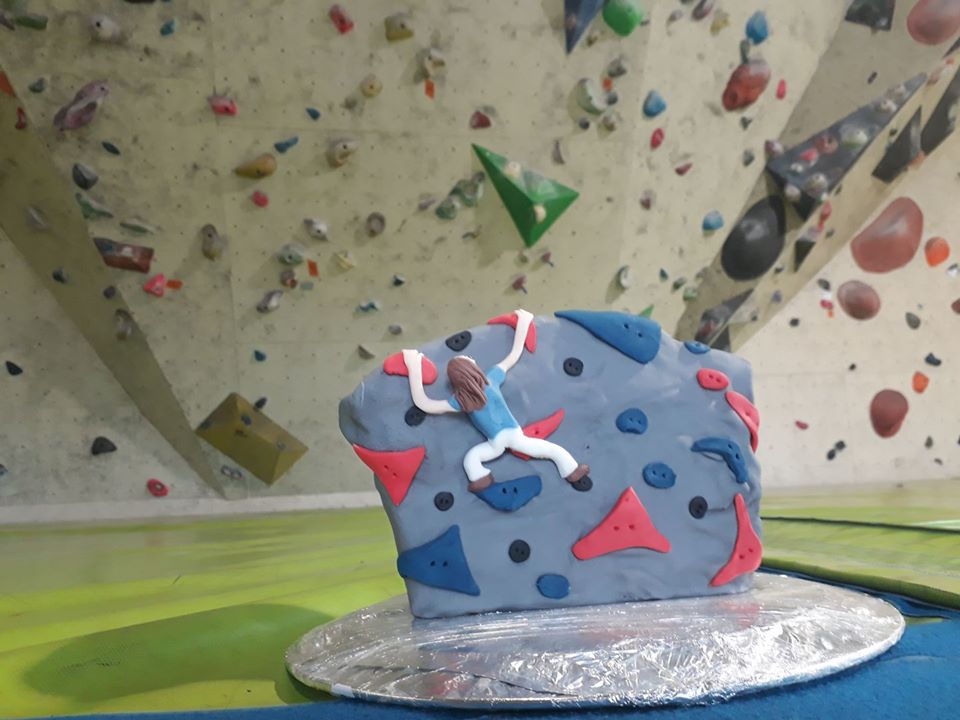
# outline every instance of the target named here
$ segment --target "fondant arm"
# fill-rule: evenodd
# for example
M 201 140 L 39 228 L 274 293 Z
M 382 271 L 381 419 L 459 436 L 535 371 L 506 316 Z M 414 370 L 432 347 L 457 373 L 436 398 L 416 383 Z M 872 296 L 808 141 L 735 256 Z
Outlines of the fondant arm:
M 411 393 L 414 404 L 422 411 L 429 414 L 441 414 L 457 411 L 447 400 L 435 400 L 428 397 L 423 386 L 422 373 L 422 353 L 416 350 L 404 349 L 403 358 L 408 371 L 408 376 Z
M 522 309 L 518 309 L 514 312 L 517 316 L 517 322 L 513 344 L 512 348 L 507 357 L 497 364 L 504 372 L 508 372 L 521 358 L 529 328 L 533 320 L 533 315 L 527 311 Z

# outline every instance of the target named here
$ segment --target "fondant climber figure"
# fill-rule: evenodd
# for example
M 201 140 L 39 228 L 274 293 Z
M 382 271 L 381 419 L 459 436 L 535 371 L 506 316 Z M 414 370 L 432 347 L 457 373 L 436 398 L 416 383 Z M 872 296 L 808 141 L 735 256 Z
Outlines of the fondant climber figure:
M 403 357 L 407 368 L 411 392 L 415 405 L 425 413 L 436 415 L 454 412 L 465 412 L 473 425 L 488 439 L 468 450 L 464 457 L 463 464 L 471 492 L 481 492 L 493 484 L 493 474 L 482 464 L 497 459 L 508 450 L 514 450 L 532 457 L 551 460 L 555 464 L 560 475 L 570 483 L 576 483 L 588 475 L 589 467 L 576 461 L 568 451 L 555 443 L 525 435 L 519 423 L 511 412 L 500 389 L 508 373 L 522 356 L 524 345 L 533 317 L 528 311 L 517 309 L 517 321 L 513 345 L 509 354 L 485 373 L 478 366 L 473 358 L 462 354 L 454 358 L 447 364 L 447 373 L 454 392 L 451 398 L 444 400 L 431 399 L 425 393 L 422 377 L 422 353 L 415 350 L 403 350 Z

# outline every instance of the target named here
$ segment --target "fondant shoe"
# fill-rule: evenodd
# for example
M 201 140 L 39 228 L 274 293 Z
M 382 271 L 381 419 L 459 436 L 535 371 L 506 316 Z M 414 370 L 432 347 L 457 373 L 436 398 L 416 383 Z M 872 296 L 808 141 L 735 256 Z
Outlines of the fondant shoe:
M 565 478 L 568 483 L 574 484 L 589 474 L 590 470 L 589 466 L 585 464 L 579 464 L 577 468 L 569 475 Z
M 483 491 L 490 487 L 494 482 L 492 473 L 489 473 L 485 476 L 475 481 L 469 482 L 468 487 L 469 491 L 473 493 L 478 493 Z

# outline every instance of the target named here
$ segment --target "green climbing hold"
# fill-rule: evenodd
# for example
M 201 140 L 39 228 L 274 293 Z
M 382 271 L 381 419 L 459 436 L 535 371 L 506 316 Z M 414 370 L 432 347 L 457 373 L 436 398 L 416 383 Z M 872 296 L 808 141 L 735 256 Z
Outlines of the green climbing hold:
M 654 304 L 649 304 L 645 309 L 641 311 L 640 316 L 646 318 L 651 318 L 654 308 Z
M 637 0 L 608 0 L 602 12 L 603 19 L 612 30 L 621 36 L 628 36 L 640 25 L 647 21 L 647 16 Z
M 75 193 L 75 198 L 81 209 L 84 218 L 89 219 L 112 218 L 113 214 L 108 208 L 82 193 Z
M 526 246 L 531 248 L 562 214 L 579 196 L 579 192 L 523 167 L 518 163 L 476 145 L 472 146 L 506 207 Z

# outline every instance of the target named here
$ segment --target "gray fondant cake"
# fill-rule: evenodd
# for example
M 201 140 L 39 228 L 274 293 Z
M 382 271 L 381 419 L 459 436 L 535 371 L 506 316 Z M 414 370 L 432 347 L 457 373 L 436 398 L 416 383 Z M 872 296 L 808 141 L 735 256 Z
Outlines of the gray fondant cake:
M 679 343 L 646 318 L 615 312 L 567 311 L 535 318 L 520 310 L 413 350 L 392 355 L 340 404 L 340 427 L 362 461 L 372 469 L 399 548 L 398 571 L 405 578 L 412 612 L 422 617 L 727 593 L 745 590 L 760 561 L 760 471 L 755 457 L 758 417 L 752 402 L 751 372 L 747 361 L 694 342 Z

